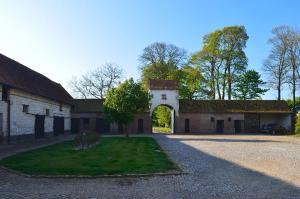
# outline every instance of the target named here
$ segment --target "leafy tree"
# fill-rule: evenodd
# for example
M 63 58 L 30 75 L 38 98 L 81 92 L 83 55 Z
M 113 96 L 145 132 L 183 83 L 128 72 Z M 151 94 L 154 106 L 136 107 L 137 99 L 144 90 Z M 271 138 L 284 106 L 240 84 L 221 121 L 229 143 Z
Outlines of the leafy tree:
M 171 112 L 170 108 L 169 108 L 165 106 L 158 106 L 154 112 L 153 112 L 155 119 L 154 117 L 155 122 L 154 120 L 155 125 L 162 127 L 170 127 L 171 125 Z
M 209 99 L 215 99 L 216 97 L 216 89 L 220 100 L 221 98 L 221 94 L 219 85 L 220 79 L 220 74 L 222 63 L 222 58 L 221 53 L 219 47 L 219 43 L 222 33 L 221 29 L 214 32 L 206 35 L 205 35 L 203 39 L 203 47 L 200 51 L 193 54 L 190 60 L 190 62 L 194 67 L 198 67 L 203 72 L 205 80 L 206 80 L 206 86 L 204 86 L 209 88 L 208 93 L 207 91 Z
M 106 114 L 109 121 L 118 123 L 118 124 L 126 127 L 129 123 L 133 121 L 134 117 L 134 114 L 144 112 L 149 109 L 149 105 L 150 97 L 147 91 L 145 91 L 141 84 L 135 82 L 131 77 L 130 79 L 121 84 L 116 88 L 114 88 L 108 91 L 104 104 L 105 110 L 104 108 Z M 125 129 L 126 133 L 127 138 L 128 137 L 128 133 Z
M 83 98 L 96 98 L 103 99 L 105 96 L 108 90 L 114 87 L 118 84 L 121 79 L 123 72 L 119 65 L 108 63 L 96 69 L 91 71 L 79 78 L 75 77 L 74 76 L 70 82 L 69 81 L 69 85 L 71 88 L 73 93 L 76 97 Z
M 206 97 L 209 91 L 205 90 L 205 83 L 204 85 L 205 80 L 201 72 L 199 67 L 185 66 L 179 71 L 180 75 L 179 88 L 179 92 L 180 98 L 187 99 L 201 99 Z
M 296 112 L 300 112 L 300 95 L 299 97 L 295 97 L 295 104 L 293 99 L 288 99 L 287 102 L 288 105 L 291 109 L 292 110 L 295 105 L 295 108 Z
M 297 121 L 295 127 L 295 133 L 300 134 L 300 114 L 298 114 L 297 119 Z
M 222 57 L 224 61 L 224 72 L 223 89 L 223 93 L 225 92 L 226 80 L 228 85 L 227 90 L 227 96 L 229 100 L 231 100 L 232 90 L 232 85 L 233 85 L 237 75 L 241 73 L 246 69 L 247 63 L 247 58 L 245 54 L 244 50 L 246 46 L 246 43 L 249 38 L 247 34 L 246 30 L 244 26 L 232 26 L 223 28 L 222 33 L 220 44 L 220 48 L 222 53 Z M 224 94 L 223 97 L 224 99 Z
M 243 73 L 246 68 L 247 64 L 247 58 L 244 51 L 248 37 L 246 30 L 244 26 L 228 26 L 230 27 L 225 27 L 221 30 L 217 30 L 205 36 L 203 40 L 203 46 L 202 50 L 194 54 L 191 59 L 191 62 L 199 66 L 203 72 L 205 77 L 208 84 L 209 91 L 209 95 L 211 99 L 215 99 L 217 94 L 219 99 L 225 99 L 226 92 L 227 90 L 227 96 L 229 100 L 231 99 L 233 87 L 237 76 L 242 73 Z
M 178 69 L 186 63 L 187 58 L 187 54 L 185 50 L 171 44 L 161 43 L 156 42 L 148 46 L 144 49 L 142 54 L 139 59 L 141 63 L 142 79 L 145 87 L 147 87 L 150 79 L 173 79 L 178 80 Z
M 253 70 L 248 70 L 239 77 L 236 84 L 234 89 L 233 96 L 237 99 L 248 100 L 252 99 L 256 99 L 261 98 L 261 94 L 262 95 L 269 90 L 267 89 L 260 88 L 266 84 L 261 78 L 260 74 L 257 71 Z

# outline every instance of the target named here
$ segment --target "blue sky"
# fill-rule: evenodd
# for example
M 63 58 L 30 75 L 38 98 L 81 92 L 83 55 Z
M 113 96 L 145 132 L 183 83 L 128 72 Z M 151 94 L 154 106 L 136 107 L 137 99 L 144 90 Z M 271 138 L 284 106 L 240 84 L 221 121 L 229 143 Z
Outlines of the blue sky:
M 245 25 L 250 38 L 246 50 L 249 61 L 249 68 L 261 71 L 262 63 L 267 56 L 270 48 L 266 42 L 271 35 L 270 31 L 273 27 L 284 24 L 300 28 L 300 1 L 294 0 L 263 1 L 219 0 L 202 1 L 198 0 L 193 1 L 189 0 L 126 0 L 89 1 L 77 0 L 51 0 L 47 1 L 35 0 L 25 0 L 21 1 L 15 0 L 0 0 L 0 53 L 14 59 L 60 83 L 67 88 L 67 82 L 74 76 L 78 76 L 107 62 L 112 62 L 121 65 L 125 72 L 125 78 L 130 77 L 139 78 L 140 74 L 138 69 L 139 63 L 138 58 L 144 48 L 153 42 L 161 41 L 174 44 L 185 49 L 191 54 L 201 48 L 202 37 L 208 33 L 225 26 L 236 25 Z M 276 92 L 267 92 L 265 99 L 276 99 Z M 287 88 L 284 98 L 291 97 Z

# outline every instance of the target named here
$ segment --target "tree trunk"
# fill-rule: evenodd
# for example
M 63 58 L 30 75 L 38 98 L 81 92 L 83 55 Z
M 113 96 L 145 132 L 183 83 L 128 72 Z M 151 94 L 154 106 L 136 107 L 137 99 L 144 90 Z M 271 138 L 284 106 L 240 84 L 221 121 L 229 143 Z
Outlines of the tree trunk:
M 232 67 L 228 66 L 228 73 L 227 77 L 228 85 L 228 100 L 231 100 L 232 86 L 232 80 L 231 76 L 232 76 L 231 72 L 231 68 Z
M 215 64 L 213 61 L 211 64 L 212 68 L 211 66 L 211 91 L 212 99 L 215 100 L 215 95 L 216 93 L 215 88 L 216 90 L 215 85 Z

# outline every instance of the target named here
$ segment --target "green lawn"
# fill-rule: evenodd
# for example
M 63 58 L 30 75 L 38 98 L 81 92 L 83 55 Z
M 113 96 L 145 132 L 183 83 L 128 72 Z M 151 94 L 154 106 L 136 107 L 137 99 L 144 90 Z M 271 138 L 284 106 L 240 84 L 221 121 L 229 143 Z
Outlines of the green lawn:
M 107 174 L 144 174 L 158 172 L 165 172 L 165 171 L 177 169 L 176 165 L 173 163 L 161 149 L 157 142 L 153 138 L 145 137 L 132 137 L 128 138 L 120 137 L 106 137 L 101 139 L 100 143 L 94 147 L 84 151 L 75 151 L 74 146 L 72 141 L 69 141 L 53 145 L 43 148 L 10 156 L 0 161 L 0 165 L 29 174 L 48 175 L 86 175 L 91 176 Z
M 153 127 L 153 132 L 158 133 L 171 133 L 171 128 L 167 127 Z

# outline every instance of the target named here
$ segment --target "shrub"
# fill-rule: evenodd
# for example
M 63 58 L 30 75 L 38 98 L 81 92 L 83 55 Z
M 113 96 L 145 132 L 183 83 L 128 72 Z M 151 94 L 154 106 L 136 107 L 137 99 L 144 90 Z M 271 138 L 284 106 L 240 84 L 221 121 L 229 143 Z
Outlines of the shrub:
M 281 126 L 276 126 L 274 129 L 274 133 L 277 135 L 282 135 L 287 134 L 287 129 L 285 127 Z
M 295 128 L 295 132 L 296 134 L 300 134 L 300 114 L 298 114 L 297 119 L 296 125 Z
M 100 139 L 100 134 L 96 133 L 89 132 L 87 133 L 83 133 L 75 137 L 74 140 L 75 147 L 78 149 L 86 149 L 91 147 L 98 143 L 98 142 Z

